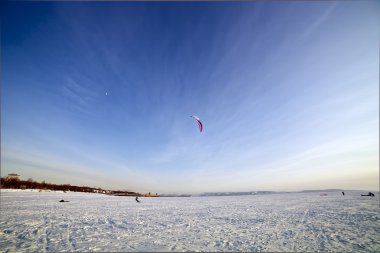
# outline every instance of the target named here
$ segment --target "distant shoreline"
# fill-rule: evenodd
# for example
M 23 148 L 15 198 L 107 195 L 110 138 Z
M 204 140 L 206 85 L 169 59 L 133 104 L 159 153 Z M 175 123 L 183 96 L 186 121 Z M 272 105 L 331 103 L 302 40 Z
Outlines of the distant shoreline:
M 323 196 L 327 196 L 334 193 L 339 193 L 341 196 L 341 192 L 349 193 L 350 192 L 354 192 L 358 194 L 359 197 L 362 193 L 366 194 L 369 192 L 365 190 L 340 190 L 336 189 L 316 190 L 290 191 L 276 192 L 272 191 L 242 192 L 219 192 L 196 194 L 168 194 L 154 195 L 142 194 L 138 195 L 124 194 L 116 194 L 110 193 L 106 194 L 101 192 L 92 192 L 70 191 L 55 190 L 45 189 L 25 189 L 5 188 L 0 188 L 0 193 L 18 192 L 24 192 L 45 193 L 49 192 L 60 193 L 92 193 L 106 195 L 110 196 L 139 197 L 157 197 L 166 198 L 177 197 L 181 198 L 192 197 L 231 197 L 254 196 L 274 195 L 281 194 L 310 194 L 314 193 Z M 375 193 L 375 197 L 380 193 L 379 191 L 369 191 Z
M 138 194 L 140 195 L 134 194 L 136 195 L 130 194 L 118 194 L 108 193 L 96 192 L 92 192 L 72 191 L 68 190 L 68 191 L 59 190 L 41 189 L 31 189 L 27 188 L 23 189 L 7 188 L 0 188 L 0 193 L 3 192 L 26 192 L 45 193 L 49 192 L 60 193 L 81 193 L 100 194 L 104 195 L 117 196 L 140 197 L 159 197 L 160 195 L 155 196 L 155 195 L 150 196 L 147 194 Z
M 9 174 L 6 178 L 1 178 L 0 189 L 16 189 L 23 190 L 30 189 L 40 191 L 51 191 L 74 192 L 80 192 L 97 193 L 109 195 L 123 196 L 156 197 L 160 196 L 156 193 L 154 194 L 148 193 L 140 193 L 131 191 L 113 190 L 106 190 L 99 187 L 77 186 L 72 185 L 68 184 L 60 184 L 46 183 L 45 181 L 39 182 L 35 181 L 30 178 L 27 180 L 21 180 L 17 174 Z

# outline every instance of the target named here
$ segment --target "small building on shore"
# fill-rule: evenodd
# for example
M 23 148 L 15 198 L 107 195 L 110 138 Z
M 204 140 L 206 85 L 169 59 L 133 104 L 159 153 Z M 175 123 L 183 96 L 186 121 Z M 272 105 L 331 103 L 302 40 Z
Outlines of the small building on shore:
M 20 175 L 19 175 L 15 173 L 10 173 L 10 175 L 9 173 L 5 179 L 6 180 L 20 180 Z

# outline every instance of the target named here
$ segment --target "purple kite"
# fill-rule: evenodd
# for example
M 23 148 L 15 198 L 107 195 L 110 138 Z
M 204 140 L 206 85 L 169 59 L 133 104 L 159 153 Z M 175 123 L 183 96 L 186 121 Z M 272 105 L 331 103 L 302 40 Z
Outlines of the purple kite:
M 199 129 L 199 130 L 201 133 L 203 129 L 203 125 L 199 118 L 196 116 L 193 115 L 189 117 L 191 117 L 194 118 L 197 122 Z

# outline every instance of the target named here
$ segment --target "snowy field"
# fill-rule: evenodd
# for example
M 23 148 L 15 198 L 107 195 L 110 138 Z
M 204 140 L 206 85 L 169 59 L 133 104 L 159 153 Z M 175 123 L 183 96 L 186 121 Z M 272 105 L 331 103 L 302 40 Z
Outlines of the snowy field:
M 376 197 L 361 197 L 359 192 L 346 192 L 346 196 L 342 196 L 340 192 L 329 192 L 327 196 L 320 196 L 320 192 L 228 197 L 153 198 L 140 198 L 141 203 L 136 203 L 134 198 L 113 196 L 89 193 L 80 193 L 13 191 L 2 190 L 1 195 L 0 252 L 91 251 L 246 251 L 299 251 L 380 252 L 380 217 L 379 194 L 375 192 Z M 62 199 L 70 201 L 65 203 L 58 203 Z

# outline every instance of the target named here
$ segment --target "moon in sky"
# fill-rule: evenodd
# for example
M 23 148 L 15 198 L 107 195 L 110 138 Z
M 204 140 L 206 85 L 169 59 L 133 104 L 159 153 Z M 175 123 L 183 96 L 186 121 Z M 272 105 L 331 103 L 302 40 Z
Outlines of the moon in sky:
M 108 92 L 106 92 L 105 95 L 108 96 Z

